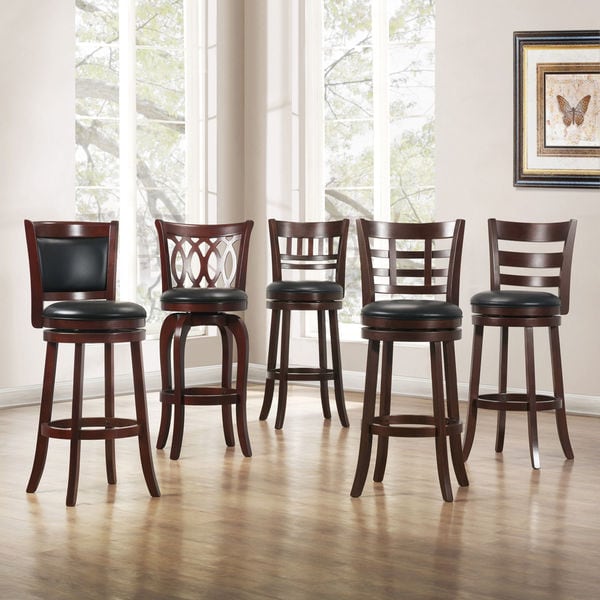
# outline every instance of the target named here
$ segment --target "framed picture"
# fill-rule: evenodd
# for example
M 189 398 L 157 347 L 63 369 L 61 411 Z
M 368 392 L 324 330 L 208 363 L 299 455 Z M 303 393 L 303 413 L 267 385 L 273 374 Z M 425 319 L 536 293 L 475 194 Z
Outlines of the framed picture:
M 591 31 L 539 32 L 514 32 L 514 186 L 535 186 L 600 188 L 600 30 Z

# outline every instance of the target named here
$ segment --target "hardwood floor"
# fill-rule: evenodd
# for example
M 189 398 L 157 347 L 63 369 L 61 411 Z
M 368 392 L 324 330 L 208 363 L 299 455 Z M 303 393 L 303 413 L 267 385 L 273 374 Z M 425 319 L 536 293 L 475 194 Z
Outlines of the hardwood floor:
M 4 538 L 0 547 L 0 597 L 8 600 L 37 599 L 309 599 L 385 598 L 430 599 L 585 599 L 594 597 L 600 587 L 600 418 L 569 416 L 575 461 L 564 460 L 551 414 L 540 414 L 541 471 L 530 469 L 525 414 L 509 414 L 504 455 L 494 454 L 494 413 L 482 411 L 468 469 L 471 486 L 459 489 L 454 481 L 455 503 L 442 501 L 436 473 L 434 446 L 432 439 L 392 439 L 384 484 L 373 484 L 371 471 L 362 497 L 349 498 L 357 456 L 361 406 L 360 395 L 347 393 L 350 429 L 341 428 L 335 414 L 331 422 L 323 422 L 317 391 L 292 385 L 284 430 L 274 431 L 273 420 L 258 422 L 263 388 L 254 386 L 249 397 L 249 427 L 254 457 L 244 458 L 239 447 L 225 448 L 218 407 L 188 407 L 181 458 L 174 462 L 168 458 L 170 440 L 164 451 L 154 450 L 155 466 L 163 496 L 155 500 L 148 495 L 141 471 L 135 439 L 117 440 L 118 485 L 106 485 L 102 443 L 83 442 L 78 504 L 73 509 L 65 507 L 68 450 L 65 441 L 51 440 L 46 468 L 36 495 L 24 492 L 33 456 L 37 407 L 0 410 L 0 531 Z M 160 419 L 157 393 L 148 397 L 154 441 Z M 415 411 L 428 408 L 425 400 L 394 398 Z M 131 397 L 119 398 L 120 417 L 133 410 Z M 87 401 L 83 410 L 92 413 L 102 401 Z M 69 410 L 64 403 L 56 408 L 57 415 Z

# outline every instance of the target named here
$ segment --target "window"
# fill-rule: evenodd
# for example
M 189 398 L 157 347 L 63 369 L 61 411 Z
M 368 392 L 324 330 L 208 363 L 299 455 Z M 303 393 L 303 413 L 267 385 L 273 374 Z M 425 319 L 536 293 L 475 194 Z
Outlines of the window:
M 157 328 L 162 318 L 158 299 L 160 295 L 160 272 L 154 219 L 199 222 L 205 218 L 207 166 L 203 167 L 205 128 L 214 126 L 216 115 L 207 116 L 204 77 L 208 56 L 217 52 L 214 43 L 207 49 L 205 40 L 214 40 L 214 32 L 207 29 L 209 9 L 214 11 L 214 0 L 76 0 L 76 218 L 91 220 L 119 219 L 120 223 L 119 256 L 119 286 L 123 296 L 136 299 L 148 310 L 148 328 Z
M 427 221 L 433 218 L 434 197 L 434 0 L 322 0 L 323 124 L 323 170 L 325 218 L 359 217 L 397 221 Z M 347 275 L 347 294 L 340 320 L 348 325 L 359 320 L 361 303 L 359 262 L 355 235 L 349 236 Z M 353 328 L 345 326 L 346 335 Z

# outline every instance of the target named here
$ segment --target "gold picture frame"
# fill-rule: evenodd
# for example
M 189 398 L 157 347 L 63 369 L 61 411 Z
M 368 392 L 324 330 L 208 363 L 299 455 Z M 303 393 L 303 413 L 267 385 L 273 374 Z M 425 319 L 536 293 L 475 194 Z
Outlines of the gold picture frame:
M 569 31 L 565 32 L 514 32 L 514 74 L 515 82 L 514 109 L 515 113 L 514 186 L 571 187 L 600 188 L 600 31 Z

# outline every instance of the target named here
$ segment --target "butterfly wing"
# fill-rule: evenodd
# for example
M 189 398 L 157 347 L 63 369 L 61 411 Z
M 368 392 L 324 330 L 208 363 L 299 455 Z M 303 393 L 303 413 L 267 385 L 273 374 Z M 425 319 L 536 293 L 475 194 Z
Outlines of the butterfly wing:
M 575 108 L 573 113 L 574 117 L 574 121 L 577 126 L 579 126 L 583 123 L 585 114 L 587 110 L 591 97 L 591 95 L 585 95 L 579 102 Z
M 573 123 L 573 110 L 571 106 L 567 100 L 561 95 L 557 95 L 557 99 L 560 110 L 563 116 L 563 122 L 567 128 Z

